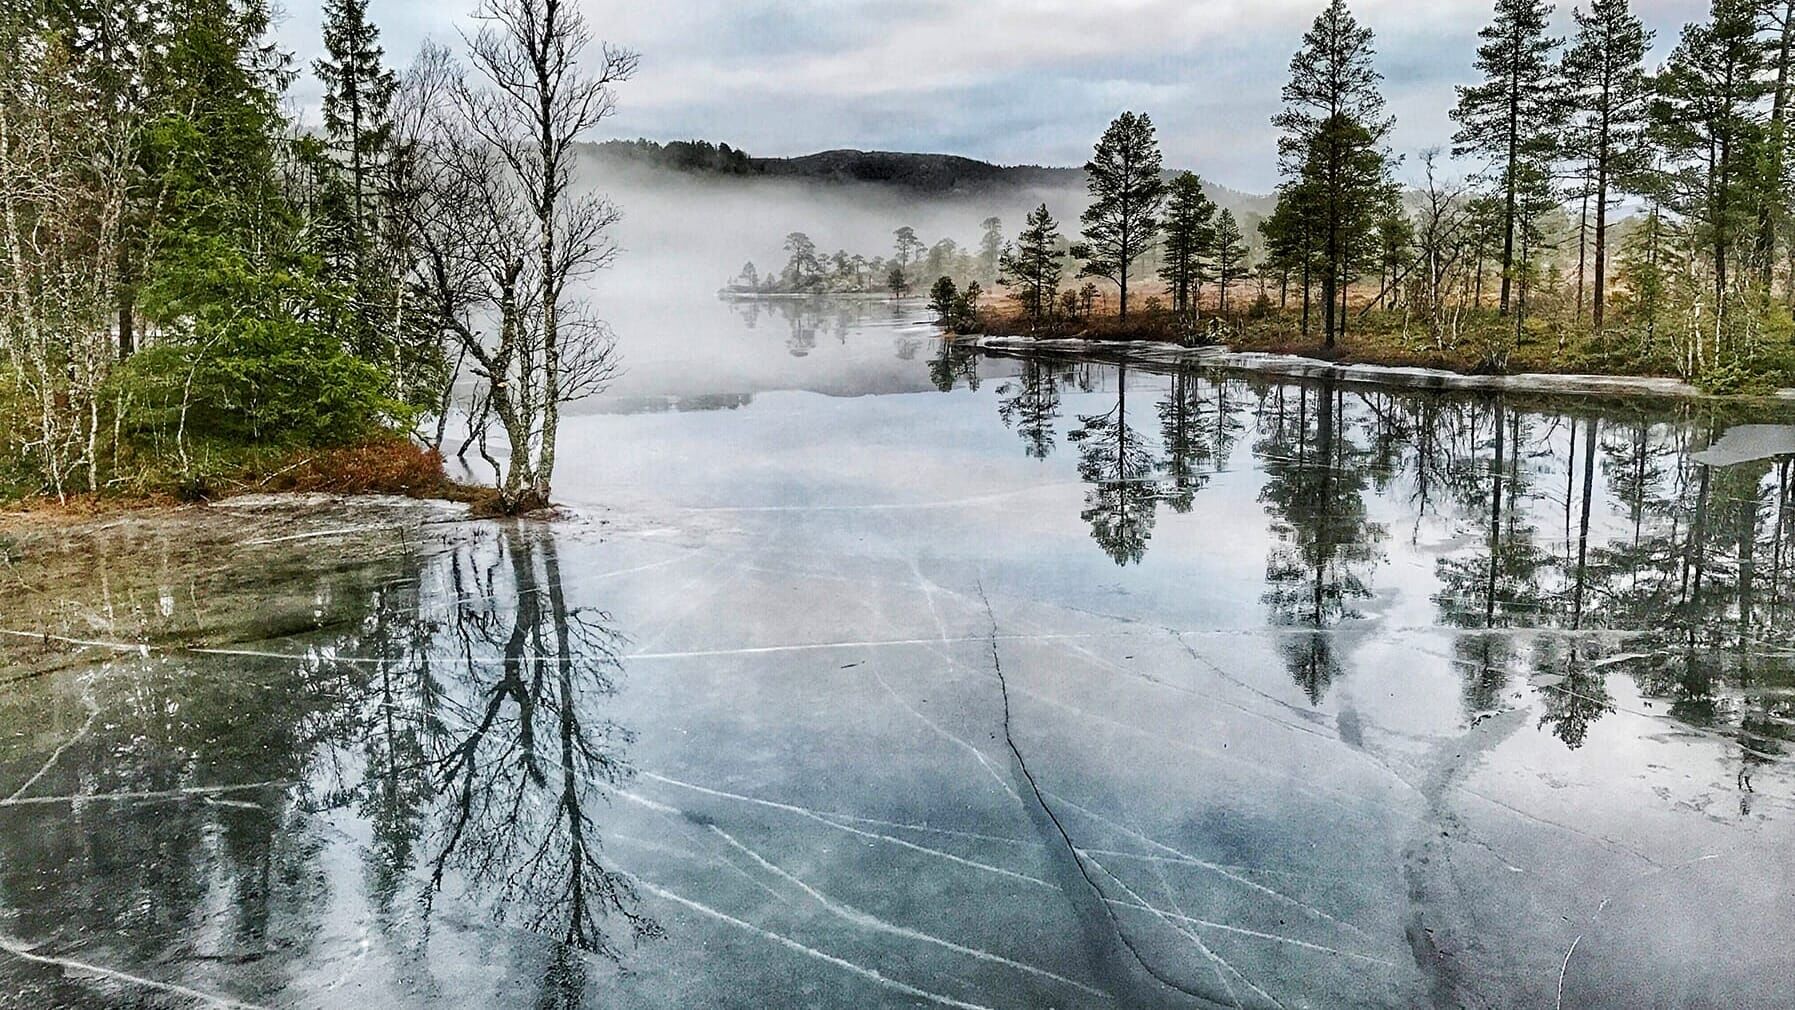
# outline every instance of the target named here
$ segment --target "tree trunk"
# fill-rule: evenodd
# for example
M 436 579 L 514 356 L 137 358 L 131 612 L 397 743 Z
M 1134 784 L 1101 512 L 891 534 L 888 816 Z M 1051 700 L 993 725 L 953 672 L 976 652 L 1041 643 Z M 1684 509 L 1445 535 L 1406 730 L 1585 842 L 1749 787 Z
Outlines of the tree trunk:
M 1593 256 L 1592 328 L 1599 332 L 1603 326 L 1605 309 L 1606 229 L 1606 210 L 1608 189 L 1606 143 L 1604 138 L 1603 153 L 1598 161 Z

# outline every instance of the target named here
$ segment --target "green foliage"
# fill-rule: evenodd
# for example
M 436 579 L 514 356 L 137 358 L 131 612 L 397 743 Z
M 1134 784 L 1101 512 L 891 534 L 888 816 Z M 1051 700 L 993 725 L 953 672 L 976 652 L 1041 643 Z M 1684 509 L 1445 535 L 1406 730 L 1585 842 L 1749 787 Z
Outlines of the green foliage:
M 952 278 L 942 275 L 934 282 L 929 293 L 929 306 L 943 324 L 951 324 L 955 316 L 955 311 L 959 296 L 959 292 Z
M 359 338 L 354 312 L 369 303 L 366 237 L 353 208 L 359 189 L 344 177 L 329 137 L 291 137 L 279 103 L 291 76 L 287 58 L 268 45 L 269 9 L 261 0 L 183 0 L 156 13 L 134 3 L 124 10 L 59 4 L 54 17 L 28 25 L 0 19 L 20 43 L 57 53 L 82 40 L 106 39 L 61 76 L 40 80 L 38 93 L 91 134 L 94 150 L 64 187 L 87 239 L 59 243 L 92 259 L 79 326 L 73 318 L 44 329 L 33 361 L 14 354 L 0 371 L 0 400 L 20 403 L 22 380 L 40 365 L 66 359 L 61 388 L 50 392 L 33 423 L 53 429 L 79 456 L 9 461 L 0 483 L 61 494 L 76 476 L 86 489 L 163 483 L 202 487 L 213 474 L 296 447 L 335 445 L 370 437 L 410 420 L 411 409 L 394 401 L 389 365 L 425 374 L 433 364 L 423 345 L 404 354 Z M 334 39 L 332 53 L 350 53 L 357 77 L 391 93 L 361 7 L 343 0 L 332 14 L 359 17 L 360 40 Z M 370 167 L 387 137 L 368 119 L 361 131 Z M 37 207 L 0 185 L 0 199 L 14 216 Z M 12 117 L 24 110 L 2 94 L 0 115 Z M 341 107 L 327 98 L 327 118 L 338 127 Z
M 1171 297 L 1173 310 L 1182 314 L 1194 310 L 1205 274 L 1205 258 L 1210 254 L 1213 243 L 1213 219 L 1217 208 L 1204 191 L 1201 179 L 1192 173 L 1184 172 L 1174 178 L 1169 186 L 1162 250 L 1163 264 L 1159 272 Z
M 1381 76 L 1372 64 L 1373 38 L 1370 29 L 1359 24 L 1341 0 L 1333 0 L 1315 20 L 1290 64 L 1290 78 L 1283 91 L 1285 109 L 1272 120 L 1283 132 L 1278 148 L 1286 182 L 1280 194 L 1291 206 L 1279 228 L 1287 257 L 1292 248 L 1301 250 L 1303 274 L 1320 273 L 1325 342 L 1330 348 L 1346 323 L 1346 314 L 1335 310 L 1340 295 L 1375 247 L 1375 223 L 1396 196 L 1384 143 L 1395 121 L 1386 115 L 1379 87 Z
M 1051 214 L 1044 203 L 1028 214 L 1023 228 L 1014 247 L 1006 247 L 1000 257 L 1000 283 L 1009 288 L 1033 325 L 1037 325 L 1051 313 L 1063 270 L 1059 248 L 1063 239 Z
M 1461 128 L 1454 136 L 1454 153 L 1481 155 L 1495 164 L 1502 198 L 1501 243 L 1501 308 L 1508 311 L 1517 248 L 1525 239 L 1516 232 L 1531 220 L 1523 205 L 1523 192 L 1531 181 L 1549 176 L 1550 163 L 1560 149 L 1560 130 L 1570 111 L 1555 54 L 1562 40 L 1546 35 L 1553 6 L 1543 0 L 1496 0 L 1494 21 L 1478 32 L 1483 41 L 1477 51 L 1476 67 L 1485 77 L 1479 84 L 1458 88 L 1459 99 L 1451 115 Z
M 956 332 L 973 332 L 978 326 L 978 307 L 982 292 L 981 286 L 976 280 L 969 282 L 954 301 L 952 319 L 952 325 Z
M 1231 211 L 1223 209 L 1218 216 L 1214 227 L 1212 259 L 1220 292 L 1218 307 L 1221 312 L 1227 312 L 1229 286 L 1247 275 L 1247 250 L 1242 233 Z
M 160 455 L 179 455 L 186 440 L 218 446 L 296 447 L 341 445 L 372 436 L 390 425 L 410 420 L 408 408 L 385 397 L 386 375 L 374 365 L 353 356 L 310 324 L 287 318 L 245 318 L 203 340 L 162 341 L 132 357 L 116 374 L 117 394 L 133 403 L 125 423 L 127 436 L 137 445 Z
M 1129 111 L 1118 116 L 1104 132 L 1085 167 L 1091 202 L 1081 216 L 1084 242 L 1073 250 L 1073 256 L 1086 260 L 1081 273 L 1109 279 L 1119 286 L 1119 317 L 1127 318 L 1129 277 L 1135 262 L 1153 248 L 1159 228 L 1159 215 L 1165 196 L 1161 156 L 1150 116 Z

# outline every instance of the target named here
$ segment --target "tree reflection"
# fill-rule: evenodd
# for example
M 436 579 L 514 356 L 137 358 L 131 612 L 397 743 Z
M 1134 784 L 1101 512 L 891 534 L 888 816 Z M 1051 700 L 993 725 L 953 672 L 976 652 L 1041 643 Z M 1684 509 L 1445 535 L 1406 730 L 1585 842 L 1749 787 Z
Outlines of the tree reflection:
M 1060 376 L 1050 363 L 1031 358 L 1024 360 L 1019 375 L 999 386 L 999 415 L 1005 426 L 1014 429 L 1023 440 L 1027 456 L 1044 460 L 1053 452 L 1055 435 L 1054 424 L 1060 413 Z
M 1181 369 L 1173 373 L 1167 395 L 1155 406 L 1160 420 L 1160 439 L 1164 448 L 1162 497 L 1175 513 L 1189 513 L 1197 493 L 1207 486 L 1215 471 L 1227 461 L 1243 425 L 1229 405 L 1227 380 L 1207 381 L 1195 372 Z
M 1318 703 L 1347 665 L 1354 618 L 1363 618 L 1389 533 L 1370 506 L 1402 516 L 1433 582 L 1427 589 L 1439 624 L 1458 630 L 1451 647 L 1467 720 L 1506 706 L 1517 675 L 1538 687 L 1544 726 L 1571 747 L 1583 746 L 1594 723 L 1615 707 L 1608 677 L 1630 673 L 1648 696 L 1663 693 L 1676 717 L 1730 723 L 1742 738 L 1741 762 L 1755 760 L 1763 740 L 1795 725 L 1773 691 L 1729 710 L 1717 700 L 1755 676 L 1795 688 L 1795 676 L 1772 656 L 1795 655 L 1790 583 L 1795 537 L 1795 462 L 1783 458 L 1709 469 L 1693 457 L 1749 411 L 1633 403 L 1615 405 L 1509 393 L 1481 396 L 1315 381 L 1239 380 L 1173 367 L 1157 378 L 1153 438 L 1131 426 L 1127 405 L 1143 367 L 1085 362 L 1060 373 L 1045 361 L 1022 358 L 1019 373 L 998 388 L 998 415 L 1038 458 L 1050 454 L 1062 394 L 1095 391 L 1103 373 L 1114 377 L 1114 403 L 1102 413 L 1080 415 L 1071 434 L 1085 491 L 1081 515 L 1103 552 L 1121 566 L 1144 559 L 1162 507 L 1191 514 L 1233 451 L 1246 414 L 1253 422 L 1268 546 L 1262 594 L 1289 674 Z M 969 366 L 944 354 L 935 370 L 943 380 Z M 1607 628 L 1635 635 L 1622 647 Z
M 745 328 L 751 330 L 757 329 L 763 315 L 771 317 L 785 326 L 787 353 L 794 357 L 805 357 L 817 348 L 820 340 L 825 337 L 845 345 L 849 331 L 865 322 L 870 314 L 868 303 L 860 299 L 819 297 L 732 298 L 728 303 Z M 896 349 L 897 355 L 907 360 L 916 350 L 900 341 Z
M 1534 658 L 1537 682 L 1542 687 L 1540 726 L 1547 727 L 1570 749 L 1575 750 L 1583 745 L 1590 725 L 1613 708 L 1602 670 L 1592 667 L 1592 644 L 1581 640 L 1547 636 L 1538 641 Z
M 1118 566 L 1142 561 L 1155 523 L 1159 489 L 1153 477 L 1159 465 L 1149 444 L 1129 423 L 1126 410 L 1127 366 L 1116 366 L 1116 406 L 1100 414 L 1077 416 L 1081 426 L 1067 435 L 1079 448 L 1079 474 L 1088 485 L 1082 517 L 1090 526 L 1092 537 Z
M 452 881 L 492 905 L 496 917 L 554 937 L 570 947 L 617 958 L 619 951 L 603 924 L 614 917 L 633 936 L 653 935 L 656 926 L 635 912 L 636 898 L 626 878 L 604 866 L 594 813 L 630 772 L 622 754 L 631 737 L 627 730 L 596 714 L 616 689 L 622 639 L 602 611 L 568 606 L 561 576 L 558 545 L 551 535 L 528 535 L 513 524 L 490 544 L 477 538 L 447 559 L 456 596 L 427 655 L 435 658 L 410 670 L 417 695 L 410 710 L 430 799 L 421 832 L 429 878 L 428 900 Z M 369 758 L 373 786 L 403 774 Z M 455 672 L 438 685 L 434 662 Z M 401 818 L 383 809 L 374 817 L 375 823 Z
M 1456 627 L 1490 629 L 1515 625 L 1534 626 L 1549 609 L 1540 580 L 1549 560 L 1536 541 L 1537 530 L 1529 504 L 1532 487 L 1521 453 L 1531 438 L 1529 419 L 1498 395 L 1482 410 L 1473 410 L 1470 444 L 1475 448 L 1452 468 L 1451 492 L 1471 525 L 1467 531 L 1477 537 L 1478 548 L 1460 555 L 1439 558 L 1435 567 L 1439 588 L 1434 597 L 1444 623 Z
M 1275 623 L 1291 629 L 1278 638 L 1290 673 L 1316 703 L 1343 669 L 1336 625 L 1360 615 L 1355 603 L 1371 598 L 1370 573 L 1380 557 L 1384 527 L 1369 520 L 1364 500 L 1367 474 L 1362 451 L 1346 436 L 1341 391 L 1331 379 L 1312 387 L 1306 384 L 1296 387 L 1294 411 L 1288 409 L 1286 389 L 1280 387 L 1256 448 L 1267 476 L 1260 498 L 1269 516 L 1271 537 L 1262 598 Z
M 963 344 L 944 338 L 937 340 L 937 353 L 929 360 L 929 373 L 931 381 L 940 392 L 951 392 L 962 380 L 970 390 L 978 390 L 980 383 L 978 364 L 982 357 L 977 347 Z
M 587 953 L 619 958 L 623 940 L 657 935 L 626 879 L 604 864 L 599 820 L 610 790 L 626 778 L 628 733 L 601 713 L 617 686 L 622 638 L 603 613 L 568 603 L 554 535 L 513 525 L 468 527 L 441 554 L 341 566 L 304 585 L 266 588 L 270 600 L 299 589 L 315 630 L 289 628 L 243 655 L 159 653 L 110 659 L 92 680 L 93 717 L 69 723 L 72 736 L 32 787 L 34 795 L 120 795 L 126 798 L 0 807 L 0 886 L 20 935 L 64 942 L 104 936 L 125 964 L 159 963 L 197 957 L 248 962 L 302 958 L 321 927 L 330 897 L 323 857 L 338 812 L 353 811 L 367 823 L 363 883 L 381 930 L 427 944 L 432 906 L 445 894 L 556 942 L 543 974 L 545 1005 L 577 1003 Z M 23 706 L 53 704 L 57 694 L 13 695 L 0 701 L 8 721 L 44 719 Z

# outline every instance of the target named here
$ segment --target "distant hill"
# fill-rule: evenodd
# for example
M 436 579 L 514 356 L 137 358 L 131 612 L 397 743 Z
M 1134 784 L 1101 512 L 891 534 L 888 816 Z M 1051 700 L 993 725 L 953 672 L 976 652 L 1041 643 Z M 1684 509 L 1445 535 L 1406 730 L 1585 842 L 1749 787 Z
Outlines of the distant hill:
M 1082 168 L 1029 165 L 1005 166 L 955 155 L 838 149 L 790 158 L 754 157 L 726 143 L 718 144 L 703 140 L 662 143 L 639 139 L 606 141 L 592 146 L 593 153 L 601 159 L 690 173 L 750 177 L 795 178 L 834 183 L 854 183 L 899 187 L 930 196 L 983 195 L 1005 190 L 1034 189 L 1083 190 L 1085 178 Z M 1239 214 L 1269 215 L 1276 198 L 1237 191 L 1206 181 L 1206 188 L 1214 202 Z
M 1001 166 L 974 159 L 952 155 L 838 149 L 792 158 L 751 158 L 762 175 L 791 176 L 838 182 L 860 182 L 896 185 L 931 193 L 966 192 L 1021 185 L 1038 186 L 1082 186 L 1082 169 L 1029 166 Z

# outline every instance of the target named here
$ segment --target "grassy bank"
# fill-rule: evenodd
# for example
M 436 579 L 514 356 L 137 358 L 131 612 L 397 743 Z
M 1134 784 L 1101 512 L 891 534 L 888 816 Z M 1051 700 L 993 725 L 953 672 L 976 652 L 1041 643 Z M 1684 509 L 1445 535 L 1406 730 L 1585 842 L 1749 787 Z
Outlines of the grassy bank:
M 1679 360 L 1668 341 L 1655 342 L 1620 326 L 1599 332 L 1546 319 L 1530 320 L 1517 331 L 1513 319 L 1490 309 L 1465 311 L 1455 319 L 1451 339 L 1435 338 L 1426 322 L 1402 311 L 1360 306 L 1351 308 L 1346 336 L 1329 348 L 1321 338 L 1319 312 L 1312 316 L 1306 333 L 1301 312 L 1259 303 L 1239 312 L 1206 311 L 1192 319 L 1155 306 L 1132 308 L 1126 321 L 1112 312 L 1079 316 L 1059 314 L 1044 320 L 1032 320 L 1017 307 L 1004 303 L 980 307 L 977 331 L 995 335 L 1177 343 L 1185 346 L 1218 345 L 1232 350 L 1294 355 L 1339 363 L 1431 368 L 1475 375 L 1538 373 L 1682 378 L 1713 392 L 1762 392 L 1795 384 L 1795 348 L 1773 346 L 1758 356 L 1748 368 L 1704 369 Z
M 210 501 L 244 494 L 318 492 L 348 495 L 391 495 L 465 502 L 477 511 L 485 511 L 495 494 L 490 488 L 462 483 L 446 476 L 442 454 L 397 434 L 383 434 L 338 447 L 291 450 L 247 450 L 211 459 L 203 477 L 183 476 L 177 471 L 151 467 L 138 471 L 131 480 L 104 485 L 98 490 L 79 490 L 58 497 L 38 487 L 0 485 L 0 508 L 6 511 L 78 515 L 95 514 L 153 506 Z

